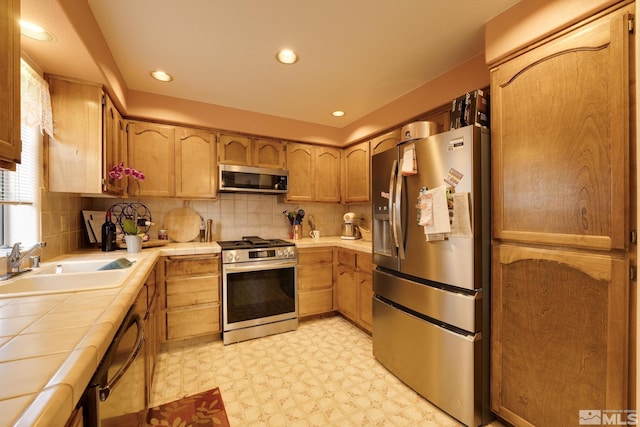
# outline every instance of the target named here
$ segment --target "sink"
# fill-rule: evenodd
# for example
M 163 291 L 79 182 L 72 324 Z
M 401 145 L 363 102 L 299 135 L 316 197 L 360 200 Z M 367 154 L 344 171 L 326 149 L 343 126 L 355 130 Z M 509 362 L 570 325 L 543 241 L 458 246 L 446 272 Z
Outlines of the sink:
M 110 260 L 100 259 L 102 260 L 70 261 L 54 263 L 36 270 L 35 274 L 65 274 L 70 273 L 93 272 L 98 272 L 98 269 L 110 263 Z M 59 272 L 56 271 L 59 265 L 61 267 Z M 107 271 L 100 271 L 101 274 Z
M 56 293 L 86 291 L 121 287 L 133 269 L 125 269 L 123 270 L 115 270 L 83 272 L 69 272 L 65 274 L 44 274 L 41 272 L 18 276 L 14 279 L 8 280 L 4 282 L 0 282 L 0 298 L 28 295 L 51 294 Z M 72 263 L 66 263 L 67 266 Z

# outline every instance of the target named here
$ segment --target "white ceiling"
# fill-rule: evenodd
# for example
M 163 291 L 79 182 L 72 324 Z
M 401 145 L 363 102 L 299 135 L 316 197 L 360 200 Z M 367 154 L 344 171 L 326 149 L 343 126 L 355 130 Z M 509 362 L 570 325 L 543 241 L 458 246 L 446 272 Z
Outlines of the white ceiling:
M 409 92 L 484 51 L 484 22 L 515 4 L 518 0 L 325 0 L 318 2 L 291 0 L 82 0 L 88 2 L 128 88 L 336 127 L 343 127 Z M 23 17 L 53 26 L 58 22 L 44 6 L 57 0 L 22 0 Z M 300 60 L 296 65 L 281 65 L 275 59 L 276 50 L 287 47 L 299 52 Z M 45 72 L 63 73 L 74 64 L 56 64 L 54 59 L 43 57 L 40 64 Z M 173 83 L 161 83 L 150 79 L 149 71 L 161 68 L 174 76 Z M 58 46 L 47 51 L 78 48 L 56 33 Z M 335 119 L 330 113 L 337 109 L 346 111 L 346 117 Z M 22 43 L 25 50 L 34 43 Z

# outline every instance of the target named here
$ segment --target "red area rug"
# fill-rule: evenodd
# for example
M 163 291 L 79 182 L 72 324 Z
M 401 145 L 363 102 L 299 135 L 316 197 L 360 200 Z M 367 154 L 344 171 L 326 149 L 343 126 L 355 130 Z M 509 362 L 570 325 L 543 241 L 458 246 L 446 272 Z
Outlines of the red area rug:
M 147 420 L 147 426 L 153 426 L 187 427 L 194 426 L 202 427 L 206 426 L 229 427 L 229 422 L 227 417 L 219 388 L 215 388 L 192 396 L 187 396 L 178 400 L 149 409 Z

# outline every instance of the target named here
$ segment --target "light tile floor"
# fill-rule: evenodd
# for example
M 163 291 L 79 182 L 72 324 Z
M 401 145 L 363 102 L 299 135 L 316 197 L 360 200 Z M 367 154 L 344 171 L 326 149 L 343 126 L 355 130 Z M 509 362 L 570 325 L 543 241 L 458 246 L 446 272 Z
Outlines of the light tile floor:
M 460 424 L 411 390 L 376 361 L 372 355 L 372 342 L 370 337 L 339 316 L 302 322 L 295 331 L 224 346 L 221 341 L 204 340 L 166 345 L 159 356 L 154 382 L 151 405 L 155 406 L 215 387 L 220 388 L 231 427 L 279 426 L 459 426 Z M 501 426 L 496 421 L 491 426 Z

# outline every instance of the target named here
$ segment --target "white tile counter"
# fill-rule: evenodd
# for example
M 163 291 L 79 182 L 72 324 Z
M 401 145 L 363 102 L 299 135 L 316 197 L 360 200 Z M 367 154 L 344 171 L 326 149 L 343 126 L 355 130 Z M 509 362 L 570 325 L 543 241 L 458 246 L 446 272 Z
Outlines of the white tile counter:
M 170 243 L 165 246 L 144 249 L 139 254 L 130 254 L 125 251 L 105 252 L 89 250 L 64 256 L 43 263 L 42 267 L 62 261 L 103 258 L 107 262 L 122 257 L 137 261 L 132 265 L 133 270 L 121 288 L 27 296 L 2 295 L 0 281 L 0 376 L 2 383 L 0 390 L 0 426 L 43 426 L 64 425 L 80 398 L 129 308 L 136 298 L 146 278 L 160 256 L 220 253 L 220 246 L 215 243 L 190 243 Z M 345 240 L 337 237 L 306 238 L 291 241 L 300 248 L 336 246 L 371 253 L 371 243 L 360 240 Z
M 5 295 L 0 294 L 0 376 L 2 383 L 0 390 L 0 426 L 45 426 L 64 425 L 85 389 L 123 319 L 159 256 L 219 253 L 221 248 L 215 243 L 171 243 L 165 246 L 154 248 L 146 248 L 139 254 L 130 254 L 125 251 L 105 252 L 93 250 L 72 254 L 42 263 L 42 267 L 63 261 L 104 258 L 105 264 L 112 260 L 122 257 L 137 261 L 132 265 L 133 270 L 121 288 L 27 296 Z

